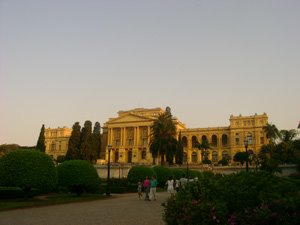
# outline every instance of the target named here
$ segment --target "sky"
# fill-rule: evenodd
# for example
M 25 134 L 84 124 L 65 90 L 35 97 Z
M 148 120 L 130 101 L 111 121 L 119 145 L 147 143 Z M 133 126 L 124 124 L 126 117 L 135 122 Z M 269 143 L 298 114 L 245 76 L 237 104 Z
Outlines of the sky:
M 274 124 L 280 129 L 296 129 L 300 120 L 300 0 L 254 0 L 250 1 L 236 0 L 150 0 L 104 0 L 0 0 L 0 144 L 15 144 L 31 146 L 36 144 L 42 125 L 53 128 L 66 126 L 71 127 L 77 120 L 82 126 L 86 120 L 103 124 L 110 118 L 117 117 L 117 111 L 139 108 L 171 107 L 172 113 L 189 128 L 229 126 L 229 115 L 250 115 L 267 113 L 270 123 Z

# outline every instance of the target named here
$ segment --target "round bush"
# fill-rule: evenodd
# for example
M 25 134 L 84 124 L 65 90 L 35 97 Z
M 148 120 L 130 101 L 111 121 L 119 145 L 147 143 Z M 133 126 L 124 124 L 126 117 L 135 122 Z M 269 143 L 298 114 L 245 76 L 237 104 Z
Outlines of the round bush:
M 100 179 L 96 170 L 94 166 L 88 162 L 84 160 L 69 160 L 71 161 L 66 161 L 61 164 L 57 167 L 58 179 L 58 185 L 61 187 L 66 187 L 73 193 L 77 193 L 75 194 L 80 195 L 84 192 L 92 192 L 97 190 L 100 186 Z
M 173 176 L 174 179 L 178 179 L 178 180 L 184 176 L 186 176 L 186 169 L 185 169 L 173 168 L 175 169 L 171 169 Z
M 169 177 L 173 177 L 174 179 L 173 175 L 172 170 L 166 167 L 162 166 L 156 166 L 154 167 L 153 168 L 153 169 L 155 172 L 157 176 L 157 180 L 160 187 L 164 187 L 166 183 L 169 178 Z
M 49 156 L 44 153 L 40 152 L 36 150 L 16 150 L 18 151 L 11 152 L 1 157 L 0 162 L 0 186 L 15 187 L 21 188 L 24 192 L 29 193 L 31 189 L 37 189 L 42 192 L 46 192 L 51 191 L 56 187 L 57 181 L 57 175 L 55 167 L 53 161 Z
M 152 175 L 155 175 L 156 177 L 156 174 L 154 170 L 152 168 L 143 166 L 134 166 L 129 170 L 128 174 L 127 179 L 128 177 L 128 182 L 133 184 L 137 184 L 139 180 L 141 180 L 143 181 L 147 175 L 150 179 Z

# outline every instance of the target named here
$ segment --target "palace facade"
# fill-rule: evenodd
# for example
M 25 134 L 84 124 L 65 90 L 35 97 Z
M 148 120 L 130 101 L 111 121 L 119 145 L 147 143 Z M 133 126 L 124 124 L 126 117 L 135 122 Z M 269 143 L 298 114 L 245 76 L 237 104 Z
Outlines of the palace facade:
M 195 146 L 206 138 L 210 146 L 208 158 L 215 163 L 226 157 L 233 158 L 234 154 L 240 151 L 245 151 L 244 139 L 247 138 L 249 142 L 248 151 L 257 154 L 260 150 L 261 146 L 267 143 L 266 135 L 263 128 L 268 122 L 268 117 L 265 113 L 261 115 L 243 116 L 235 116 L 231 115 L 229 120 L 230 122 L 229 126 L 220 127 L 198 128 L 188 128 L 180 121 L 175 117 L 172 118 L 177 128 L 178 133 L 181 132 L 181 136 L 184 147 L 184 161 L 187 162 L 197 164 L 202 162 L 202 156 L 201 151 Z M 151 126 L 160 113 L 166 112 L 160 108 L 147 109 L 141 108 L 125 111 L 119 111 L 117 117 L 109 119 L 103 126 L 102 141 L 102 149 L 106 149 L 102 154 L 102 159 L 108 160 L 108 146 L 111 146 L 111 153 L 110 158 L 111 162 L 122 163 L 151 164 L 153 160 L 149 149 Z M 56 158 L 60 155 L 65 155 L 67 151 L 68 140 L 71 134 L 71 128 L 62 128 L 52 129 L 48 128 L 45 132 L 46 142 L 46 153 Z

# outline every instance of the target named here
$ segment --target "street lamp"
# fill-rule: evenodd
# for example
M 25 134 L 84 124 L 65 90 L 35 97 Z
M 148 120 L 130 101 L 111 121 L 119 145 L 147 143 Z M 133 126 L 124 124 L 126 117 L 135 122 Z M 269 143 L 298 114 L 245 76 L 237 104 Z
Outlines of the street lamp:
M 186 169 L 187 179 L 189 179 L 189 173 L 188 160 L 188 152 L 186 152 Z
M 108 150 L 108 157 L 107 172 L 107 181 L 106 192 L 106 196 L 110 196 L 110 154 L 112 146 L 110 145 L 107 146 Z
M 249 145 L 248 141 L 248 137 L 246 136 L 244 140 L 244 143 L 246 151 L 246 172 L 248 172 L 248 143 Z

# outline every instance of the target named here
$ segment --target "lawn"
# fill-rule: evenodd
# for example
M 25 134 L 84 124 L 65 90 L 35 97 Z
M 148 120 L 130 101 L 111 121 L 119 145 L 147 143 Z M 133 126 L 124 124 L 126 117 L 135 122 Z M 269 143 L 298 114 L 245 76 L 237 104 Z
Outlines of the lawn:
M 78 197 L 78 196 L 71 194 L 64 193 L 64 194 L 53 193 L 47 195 L 31 197 L 29 198 L 5 199 L 1 199 L 0 204 L 0 211 L 1 211 L 20 208 L 35 207 L 36 207 L 59 204 L 64 204 L 78 202 L 97 200 L 106 198 L 107 197 L 102 194 L 83 194 L 83 195 Z

